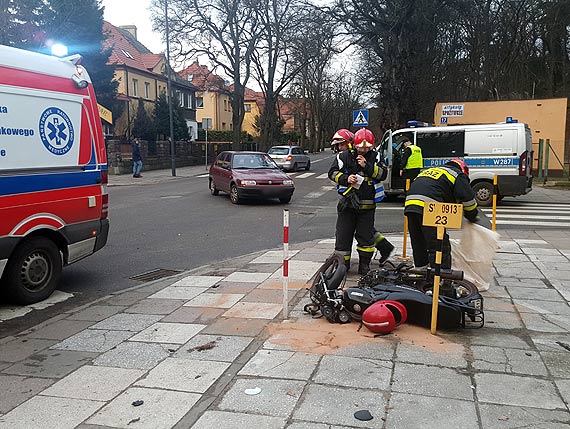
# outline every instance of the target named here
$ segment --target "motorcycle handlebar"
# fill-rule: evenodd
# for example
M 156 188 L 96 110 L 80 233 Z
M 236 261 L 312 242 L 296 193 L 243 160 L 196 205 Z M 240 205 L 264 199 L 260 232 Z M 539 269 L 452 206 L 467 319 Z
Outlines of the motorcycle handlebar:
M 457 280 L 464 280 L 464 272 L 459 270 L 447 269 L 440 269 L 440 276 L 442 279 Z M 407 272 L 414 274 L 424 275 L 428 278 L 432 278 L 435 274 L 435 269 L 431 268 L 424 268 L 420 269 L 416 268 L 412 268 Z

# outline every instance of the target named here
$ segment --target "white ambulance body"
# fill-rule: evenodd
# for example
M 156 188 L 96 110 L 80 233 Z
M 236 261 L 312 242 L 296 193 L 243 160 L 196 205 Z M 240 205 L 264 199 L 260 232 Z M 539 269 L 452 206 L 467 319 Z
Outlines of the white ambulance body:
M 78 63 L 81 57 L 58 58 L 8 47 L 0 45 L 0 292 L 14 302 L 25 304 L 45 299 L 53 292 L 59 282 L 62 266 L 74 262 L 95 252 L 105 245 L 109 229 L 108 210 L 106 150 L 94 90 L 87 72 Z
M 501 124 L 467 125 L 458 126 L 407 128 L 385 132 L 378 149 L 389 166 L 389 174 L 384 184 L 386 194 L 393 196 L 403 194 L 405 183 L 398 173 L 403 167 L 399 161 L 403 153 L 403 140 L 408 138 L 422 149 L 424 168 L 441 165 L 456 157 L 463 159 L 469 167 L 471 185 L 475 191 L 478 203 L 484 206 L 490 205 L 492 201 L 494 175 L 498 174 L 498 197 L 525 195 L 532 190 L 532 147 L 531 132 L 527 125 L 522 123 L 505 123 Z

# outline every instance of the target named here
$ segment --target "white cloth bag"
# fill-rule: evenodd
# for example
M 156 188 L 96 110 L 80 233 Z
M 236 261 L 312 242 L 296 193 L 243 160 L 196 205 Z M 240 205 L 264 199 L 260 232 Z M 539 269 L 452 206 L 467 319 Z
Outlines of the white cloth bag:
M 459 243 L 455 240 L 451 241 L 452 253 L 452 260 L 453 268 L 464 271 L 464 278 L 469 281 L 475 284 L 480 291 L 485 291 L 489 289 L 492 278 L 492 261 L 499 247 L 499 234 L 475 223 L 465 222 L 461 239 Z

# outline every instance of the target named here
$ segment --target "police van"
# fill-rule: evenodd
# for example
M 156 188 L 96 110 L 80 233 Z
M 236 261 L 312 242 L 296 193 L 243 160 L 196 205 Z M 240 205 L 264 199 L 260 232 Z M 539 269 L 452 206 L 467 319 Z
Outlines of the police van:
M 494 174 L 498 175 L 498 198 L 528 194 L 532 188 L 532 147 L 531 132 L 528 126 L 522 123 L 501 123 L 499 124 L 469 125 L 438 127 L 413 127 L 390 131 L 386 131 L 378 148 L 389 168 L 389 173 L 384 184 L 386 196 L 394 197 L 404 193 L 405 181 L 399 175 L 404 148 L 403 143 L 407 138 L 422 149 L 424 168 L 441 165 L 456 157 L 463 159 L 469 167 L 471 185 L 475 192 L 478 205 L 487 206 L 492 204 Z
M 102 248 L 106 243 L 109 230 L 106 151 L 95 93 L 88 74 L 80 64 L 81 57 L 77 55 L 65 58 L 58 58 L 0 45 L 0 293 L 13 302 L 23 304 L 33 303 L 47 298 L 56 287 L 61 276 L 62 266 L 79 260 Z

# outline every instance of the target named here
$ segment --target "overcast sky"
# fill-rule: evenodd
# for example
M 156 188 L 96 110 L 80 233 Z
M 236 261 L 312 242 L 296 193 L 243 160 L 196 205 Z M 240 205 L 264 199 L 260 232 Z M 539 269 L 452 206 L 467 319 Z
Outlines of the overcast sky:
M 166 50 L 166 47 L 162 44 L 161 35 L 152 31 L 149 8 L 151 0 L 102 0 L 102 5 L 105 7 L 104 12 L 104 19 L 113 25 L 117 26 L 128 25 L 135 25 L 137 28 L 137 37 L 139 41 L 154 53 L 159 53 Z

